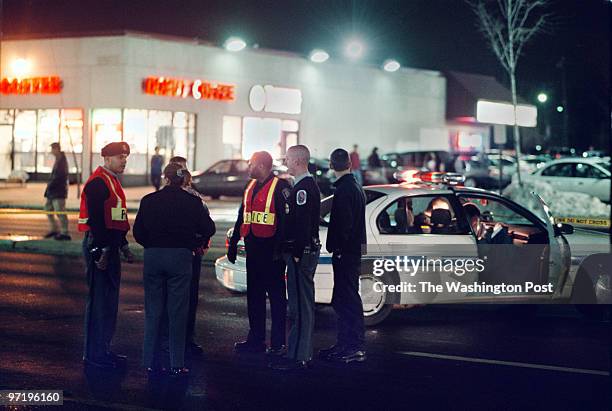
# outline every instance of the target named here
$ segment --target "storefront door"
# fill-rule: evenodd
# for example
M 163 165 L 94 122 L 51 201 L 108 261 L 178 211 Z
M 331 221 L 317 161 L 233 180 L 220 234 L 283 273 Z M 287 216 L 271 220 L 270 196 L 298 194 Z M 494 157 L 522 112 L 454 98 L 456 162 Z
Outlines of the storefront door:
M 11 153 L 12 149 L 12 135 L 13 129 L 12 125 L 0 125 L 0 179 L 6 179 L 10 173 L 12 165 Z

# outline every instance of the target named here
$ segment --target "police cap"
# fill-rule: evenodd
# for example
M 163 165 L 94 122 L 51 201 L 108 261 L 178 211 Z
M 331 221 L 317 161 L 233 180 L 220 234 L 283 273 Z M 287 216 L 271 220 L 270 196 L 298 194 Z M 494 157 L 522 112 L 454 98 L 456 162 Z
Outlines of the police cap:
M 112 142 L 103 147 L 100 154 L 104 157 L 110 157 L 119 155 L 123 154 L 128 155 L 130 154 L 130 149 L 129 145 L 125 142 Z

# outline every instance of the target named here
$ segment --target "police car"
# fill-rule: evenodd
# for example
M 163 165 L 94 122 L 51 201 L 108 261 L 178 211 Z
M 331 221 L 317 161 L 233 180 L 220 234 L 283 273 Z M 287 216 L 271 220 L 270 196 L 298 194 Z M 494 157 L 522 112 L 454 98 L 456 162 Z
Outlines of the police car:
M 367 200 L 366 211 L 367 253 L 363 256 L 360 286 L 366 325 L 378 324 L 386 318 L 394 308 L 433 303 L 474 302 L 492 302 L 499 303 L 568 301 L 573 299 L 576 270 L 572 268 L 570 252 L 565 235 L 573 233 L 573 227 L 566 224 L 556 224 L 545 203 L 535 194 L 542 210 L 536 214 L 506 198 L 488 191 L 461 186 L 462 176 L 452 173 L 424 172 L 410 172 L 402 177 L 405 182 L 400 184 L 369 186 L 364 188 Z M 482 225 L 491 230 L 502 227 L 512 242 L 504 250 L 506 266 L 498 269 L 523 284 L 533 284 L 532 288 L 499 293 L 492 290 L 471 289 L 459 290 L 418 290 L 411 292 L 400 286 L 410 283 L 429 282 L 437 287 L 444 283 L 482 284 L 481 273 L 473 271 L 467 275 L 444 271 L 436 274 L 399 269 L 373 270 L 384 265 L 377 262 L 405 257 L 404 261 L 431 260 L 446 256 L 452 261 L 483 258 L 483 247 L 470 223 L 464 210 L 466 203 L 474 204 L 480 211 Z M 224 287 L 237 292 L 246 292 L 246 270 L 244 245 L 241 241 L 236 264 L 230 263 L 224 255 L 215 261 L 216 278 Z M 315 277 L 315 302 L 325 304 L 331 304 L 333 285 L 331 255 L 322 249 Z M 594 287 L 583 290 L 588 302 L 599 302 L 600 297 L 610 300 L 610 279 L 590 278 L 588 283 L 604 289 L 596 295 Z M 333 196 L 321 200 L 320 234 L 322 245 L 325 241 Z M 447 209 L 446 213 L 432 212 L 434 208 Z M 430 221 L 440 215 L 447 218 L 443 221 Z M 513 283 L 513 279 L 504 278 L 504 282 Z M 590 272 L 582 275 L 600 275 Z

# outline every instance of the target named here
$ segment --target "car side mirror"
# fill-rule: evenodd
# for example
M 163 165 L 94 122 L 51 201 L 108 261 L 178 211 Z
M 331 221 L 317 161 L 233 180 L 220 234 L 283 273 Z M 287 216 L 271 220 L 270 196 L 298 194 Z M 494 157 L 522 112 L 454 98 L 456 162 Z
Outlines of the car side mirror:
M 556 223 L 554 227 L 555 235 L 560 236 L 558 235 L 565 234 L 573 234 L 574 232 L 574 228 L 572 225 L 563 223 Z

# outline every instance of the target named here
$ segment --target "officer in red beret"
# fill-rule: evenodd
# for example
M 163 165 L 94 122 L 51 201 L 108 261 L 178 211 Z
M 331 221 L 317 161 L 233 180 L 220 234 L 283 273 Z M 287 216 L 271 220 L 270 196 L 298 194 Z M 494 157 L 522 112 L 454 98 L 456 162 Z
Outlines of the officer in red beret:
M 118 306 L 121 271 L 120 252 L 128 262 L 133 262 L 134 255 L 129 250 L 126 235 L 130 228 L 127 216 L 126 199 L 118 176 L 124 172 L 130 151 L 129 145 L 124 142 L 114 142 L 103 147 L 101 154 L 104 159 L 104 165 L 97 168 L 86 182 L 81 199 L 78 227 L 79 231 L 85 232 L 83 248 L 87 269 L 86 273 L 89 290 L 86 304 L 84 361 L 86 365 L 102 368 L 115 368 L 126 365 L 126 357 L 112 352 L 110 346 L 115 329 Z

